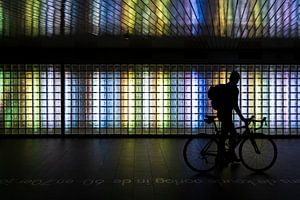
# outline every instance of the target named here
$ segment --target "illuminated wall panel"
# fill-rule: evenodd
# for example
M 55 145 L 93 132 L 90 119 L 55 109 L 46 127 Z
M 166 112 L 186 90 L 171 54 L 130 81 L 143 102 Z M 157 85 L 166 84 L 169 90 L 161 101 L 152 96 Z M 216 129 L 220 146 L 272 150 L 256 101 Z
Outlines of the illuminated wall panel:
M 101 16 L 100 12 L 101 4 L 101 0 L 94 0 L 93 2 L 92 0 L 92 5 L 89 5 L 92 7 L 90 7 L 92 14 L 90 14 L 89 18 L 90 22 L 92 25 L 92 30 L 91 30 L 93 34 L 98 35 L 99 33 L 100 16 Z
M 1 117 L 0 115 L 1 122 L 0 124 L 1 134 L 60 134 L 61 132 L 61 83 L 59 67 L 50 65 L 0 65 L 0 107 Z
M 202 7 L 200 3 L 197 3 L 198 0 L 191 0 L 191 9 L 193 14 L 192 15 L 192 24 L 198 24 L 199 28 L 195 27 L 193 27 L 193 35 L 195 35 L 199 34 L 203 30 L 204 20 Z
M 12 1 L 8 1 L 2 0 L 0 3 L 0 15 L 3 31 L 3 36 L 10 36 L 23 35 L 35 37 L 38 36 L 51 36 L 60 34 L 62 0 L 34 0 Z
M 298 38 L 299 20 L 299 0 L 218 0 L 214 1 L 198 0 L 92 0 L 85 1 L 77 0 L 26 0 L 20 1 L 0 0 L 0 31 L 1 35 L 13 36 L 17 35 L 36 36 L 51 36 L 60 34 L 63 29 L 65 34 L 70 34 L 75 35 L 83 33 L 88 33 L 96 35 L 122 35 L 125 33 L 136 35 L 157 36 L 186 36 L 190 37 L 197 36 L 225 37 L 236 38 L 265 38 L 276 37 L 283 38 L 287 37 Z
M 131 33 L 135 32 L 134 31 L 134 27 L 136 22 L 136 13 L 135 8 L 137 1 L 138 0 L 124 0 L 123 7 L 123 11 L 122 16 L 123 14 L 122 21 L 122 26 L 123 30 L 126 30 L 126 32 Z
M 154 26 L 153 19 L 152 17 L 151 19 L 151 10 L 150 10 L 148 5 L 150 5 L 151 1 L 149 0 L 143 0 L 145 1 L 141 1 L 138 3 L 142 19 L 142 24 L 141 29 L 143 34 L 148 35 L 150 35 L 150 31 L 154 29 L 150 28 Z
M 25 4 L 26 6 L 26 8 L 25 8 L 27 12 L 25 12 L 26 30 L 26 34 L 29 35 L 37 36 L 39 32 L 39 19 L 40 1 L 38 0 L 27 0 Z
M 298 66 L 272 65 L 268 66 L 254 65 L 232 65 L 228 66 L 223 65 L 114 65 L 103 65 L 94 67 L 92 84 L 93 95 L 93 111 L 89 109 L 90 104 L 72 103 L 66 103 L 66 106 L 71 105 L 75 107 L 85 107 L 85 112 L 78 113 L 86 116 L 71 118 L 77 122 L 82 118 L 88 122 L 87 117 L 93 112 L 93 121 L 100 120 L 89 127 L 87 123 L 84 129 L 77 129 L 80 133 L 109 134 L 193 134 L 205 130 L 210 133 L 212 127 L 204 123 L 205 114 L 217 114 L 210 106 L 210 102 L 207 99 L 207 90 L 212 85 L 225 84 L 230 76 L 230 72 L 234 69 L 240 72 L 242 78 L 238 86 L 240 90 L 240 98 L 239 102 L 242 112 L 247 116 L 255 115 L 259 119 L 266 116 L 269 122 L 265 130 L 267 134 L 296 134 L 298 127 L 297 101 L 298 95 L 297 85 L 298 77 Z M 69 123 L 70 133 L 79 133 L 73 131 L 78 128 L 77 123 Z M 79 82 L 71 87 L 90 87 L 86 82 Z M 80 73 L 90 68 L 85 66 L 76 66 Z M 235 113 L 233 117 L 236 125 L 242 125 L 238 117 Z M 78 79 L 74 75 L 70 80 L 66 80 L 67 83 Z M 88 93 L 86 89 L 81 92 Z M 77 93 L 76 88 L 72 93 Z M 77 97 L 71 101 L 76 101 Z
M 197 67 L 193 68 L 194 71 L 184 72 L 184 67 L 157 65 L 152 66 L 146 65 L 111 65 L 89 66 L 71 65 L 66 67 L 65 78 L 65 113 L 66 134 L 94 133 L 95 134 L 182 134 L 186 133 L 197 132 L 203 122 L 205 111 L 205 85 L 204 74 L 199 74 Z
M 4 34 L 3 33 L 3 29 L 4 25 L 3 26 L 4 20 L 4 16 L 3 7 L 3 3 L 4 2 L 0 1 L 0 35 Z
M 280 135 L 297 134 L 300 126 L 299 103 L 299 88 L 300 83 L 299 66 L 295 65 L 169 65 L 142 64 L 138 65 L 114 65 L 65 65 L 63 70 L 61 65 L 0 65 L 0 134 L 60 134 L 63 127 L 65 134 L 121 134 L 137 135 L 141 134 L 162 135 L 196 134 L 200 132 L 211 133 L 213 127 L 204 123 L 205 114 L 216 114 L 207 98 L 207 91 L 211 85 L 226 84 L 233 68 L 241 74 L 241 80 L 238 85 L 239 91 L 239 105 L 246 118 L 254 114 L 258 120 L 267 116 L 267 124 L 264 129 L 265 134 Z M 234 123 L 238 126 L 242 124 L 238 116 L 233 114 Z M 64 105 L 64 114 L 60 105 Z M 63 90 L 65 99 L 61 98 Z M 61 70 L 65 71 L 61 77 Z

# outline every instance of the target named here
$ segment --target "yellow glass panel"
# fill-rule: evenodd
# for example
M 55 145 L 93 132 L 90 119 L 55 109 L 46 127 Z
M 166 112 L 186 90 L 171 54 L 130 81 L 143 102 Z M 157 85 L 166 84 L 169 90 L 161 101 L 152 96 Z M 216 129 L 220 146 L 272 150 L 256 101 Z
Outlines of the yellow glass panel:
M 135 7 L 138 0 L 124 0 L 123 7 L 122 11 L 123 11 L 122 23 L 122 27 L 123 29 L 128 31 L 128 33 L 132 33 L 134 32 L 136 16 L 136 12 Z

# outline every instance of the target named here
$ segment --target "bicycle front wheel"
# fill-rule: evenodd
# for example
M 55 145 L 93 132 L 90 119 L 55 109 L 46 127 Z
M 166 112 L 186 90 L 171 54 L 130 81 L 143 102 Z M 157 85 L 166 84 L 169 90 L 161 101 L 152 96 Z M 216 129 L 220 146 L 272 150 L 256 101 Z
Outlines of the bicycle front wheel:
M 216 163 L 217 149 L 217 144 L 215 140 L 214 139 L 204 138 L 190 138 L 186 143 L 184 147 L 183 153 L 184 159 L 187 165 L 193 170 L 199 172 L 206 172 L 211 170 L 215 167 Z
M 257 172 L 261 172 L 267 170 L 273 166 L 276 160 L 277 156 L 277 149 L 276 145 L 272 139 L 268 138 L 254 138 L 250 137 L 243 140 L 239 148 L 239 154 L 241 161 L 244 165 L 247 168 L 253 171 Z

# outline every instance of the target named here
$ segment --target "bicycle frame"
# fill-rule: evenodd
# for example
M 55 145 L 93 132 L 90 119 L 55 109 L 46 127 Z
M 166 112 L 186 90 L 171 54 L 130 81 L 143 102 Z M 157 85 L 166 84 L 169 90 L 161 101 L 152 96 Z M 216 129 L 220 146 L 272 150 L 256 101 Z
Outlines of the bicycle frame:
M 255 152 L 259 154 L 260 152 L 254 139 L 255 138 L 250 136 L 253 136 L 254 134 L 255 133 L 251 131 L 249 127 L 250 124 L 253 123 L 255 124 L 257 122 L 261 123 L 259 127 L 258 128 L 254 128 L 254 130 L 257 130 L 262 128 L 264 122 L 266 122 L 266 118 L 265 117 L 261 120 L 254 120 L 254 116 L 252 116 L 245 124 L 244 126 L 236 127 L 235 126 L 235 130 L 242 129 L 244 128 L 245 129 L 242 134 L 239 134 L 237 135 L 241 137 L 235 137 L 238 139 L 232 148 L 234 148 L 235 149 L 245 137 L 250 137 L 250 140 L 252 145 L 253 145 Z M 219 130 L 216 123 L 215 118 L 218 118 L 215 116 L 210 116 L 206 115 L 205 123 L 206 121 L 208 124 L 213 123 L 214 129 L 216 133 L 217 136 L 221 136 L 221 130 Z M 211 143 L 210 141 L 207 145 L 208 145 L 208 147 L 202 149 L 206 149 L 208 148 Z

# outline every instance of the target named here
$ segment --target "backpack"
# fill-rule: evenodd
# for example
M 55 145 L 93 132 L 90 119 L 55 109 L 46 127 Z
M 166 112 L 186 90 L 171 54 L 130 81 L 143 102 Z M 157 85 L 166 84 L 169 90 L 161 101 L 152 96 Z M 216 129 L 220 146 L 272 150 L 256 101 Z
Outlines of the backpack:
M 212 86 L 209 88 L 208 93 L 208 97 L 211 101 L 212 108 L 215 110 L 221 110 L 219 109 L 223 106 L 222 105 L 223 92 L 227 90 L 225 90 L 225 85 L 223 84 L 219 84 L 221 85 Z

